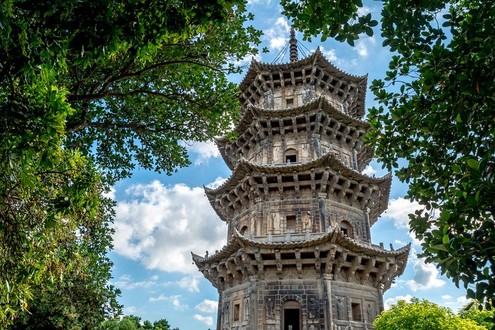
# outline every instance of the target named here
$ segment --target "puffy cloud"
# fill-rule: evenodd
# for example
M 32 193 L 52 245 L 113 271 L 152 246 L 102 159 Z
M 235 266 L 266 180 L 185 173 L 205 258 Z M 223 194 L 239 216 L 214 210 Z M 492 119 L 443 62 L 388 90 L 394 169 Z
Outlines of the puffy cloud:
M 207 187 L 213 189 L 217 188 L 222 185 L 222 184 L 226 182 L 227 178 L 217 177 L 213 182 L 207 185 Z
M 290 28 L 288 21 L 283 17 L 278 17 L 275 21 L 271 28 L 264 31 L 265 38 L 267 38 L 269 42 L 269 48 L 272 50 L 279 50 L 283 48 L 287 43 L 289 38 L 289 34 Z
M 360 57 L 363 58 L 367 57 L 369 53 L 369 49 L 374 47 L 376 43 L 375 38 L 373 37 L 362 37 L 356 42 L 356 46 L 352 49 L 357 52 Z
M 385 310 L 387 310 L 393 305 L 397 303 L 398 301 L 403 300 L 407 302 L 411 302 L 409 301 L 414 297 L 408 294 L 406 295 L 401 295 L 389 298 L 384 301 L 384 306 Z
M 202 322 L 208 326 L 212 326 L 213 324 L 213 318 L 210 316 L 203 316 L 198 314 L 194 314 L 193 317 L 195 319 L 201 322 Z
M 369 175 L 367 176 L 372 176 L 376 174 L 377 172 L 371 165 L 367 165 L 362 172 L 362 174 Z
M 374 11 L 373 8 L 366 6 L 361 6 L 363 7 L 358 7 L 357 13 L 361 16 L 366 15 L 373 12 Z
M 328 61 L 337 63 L 339 62 L 339 58 L 337 57 L 336 50 L 334 49 L 326 50 L 322 47 L 320 47 L 320 50 L 324 56 Z
M 206 142 L 184 142 L 185 147 L 190 151 L 197 155 L 194 161 L 194 165 L 198 166 L 205 163 L 211 158 L 215 158 L 220 155 L 219 151 L 217 147 L 213 141 Z
M 149 298 L 149 302 L 157 302 L 162 301 L 167 302 L 172 304 L 172 305 L 175 310 L 184 310 L 188 309 L 188 305 L 182 303 L 181 301 L 182 297 L 181 295 L 177 295 L 167 296 L 163 294 L 162 294 L 157 297 L 156 298 L 152 297 Z
M 455 299 L 451 299 L 454 298 L 446 294 L 446 296 L 442 296 L 443 301 L 442 301 L 441 305 L 451 308 L 454 312 L 458 312 L 462 307 L 466 305 L 469 301 L 465 296 L 460 296 Z
M 199 292 L 199 279 L 200 279 L 199 275 L 195 275 L 193 276 L 189 276 L 181 278 L 177 283 L 179 287 L 184 288 L 191 292 Z
M 127 306 L 123 308 L 123 314 L 126 315 L 136 314 L 137 310 L 138 311 L 136 307 L 134 306 Z
M 423 208 L 416 202 L 412 202 L 404 198 L 398 198 L 392 200 L 389 205 L 387 210 L 383 216 L 392 219 L 396 228 L 403 229 L 408 229 L 409 227 L 408 222 L 409 224 L 409 219 L 408 214 L 414 213 L 417 210 Z
M 226 242 L 226 226 L 218 217 L 205 196 L 203 188 L 195 187 L 189 187 L 183 184 L 177 184 L 173 186 L 166 186 L 158 181 L 154 181 L 148 184 L 132 186 L 125 191 L 126 199 L 117 202 L 116 210 L 114 242 L 114 251 L 119 254 L 135 260 L 139 260 L 149 269 L 156 269 L 168 272 L 179 272 L 193 274 L 198 274 L 191 261 L 191 251 L 202 254 L 209 249 L 220 249 Z
M 418 258 L 413 254 L 411 260 L 413 264 L 414 276 L 412 280 L 406 281 L 406 285 L 413 291 L 424 290 L 441 287 L 445 285 L 445 281 L 439 278 L 439 272 L 434 265 L 429 263 L 425 263 L 424 258 Z
M 217 311 L 218 307 L 218 302 L 213 300 L 205 299 L 199 304 L 195 306 L 195 310 L 196 309 L 204 313 L 213 313 Z
M 247 4 L 252 6 L 253 5 L 265 5 L 267 6 L 271 4 L 271 0 L 247 0 Z

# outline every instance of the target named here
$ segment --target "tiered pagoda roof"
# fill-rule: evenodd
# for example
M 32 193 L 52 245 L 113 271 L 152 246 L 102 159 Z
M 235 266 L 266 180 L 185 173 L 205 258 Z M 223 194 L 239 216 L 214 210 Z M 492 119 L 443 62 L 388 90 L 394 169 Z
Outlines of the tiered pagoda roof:
M 283 64 L 271 64 L 263 63 L 253 60 L 246 75 L 240 85 L 241 95 L 241 104 L 244 111 L 251 105 L 257 104 L 265 91 L 274 89 L 279 87 L 294 86 L 298 84 L 306 84 L 318 87 L 327 93 L 334 95 L 342 100 L 355 97 L 356 101 L 348 112 L 354 117 L 359 118 L 363 118 L 365 111 L 365 101 L 367 82 L 367 75 L 363 76 L 355 76 L 344 72 L 336 67 L 327 60 L 318 48 L 312 55 L 301 60 Z
M 335 267 L 351 270 L 353 274 L 358 274 L 362 283 L 369 280 L 372 286 L 383 285 L 384 291 L 390 287 L 395 277 L 401 275 L 405 268 L 411 244 L 409 244 L 397 250 L 387 250 L 380 246 L 364 242 L 348 237 L 336 225 L 326 233 L 312 234 L 310 238 L 299 239 L 295 236 L 282 241 L 273 242 L 270 237 L 249 238 L 241 234 L 236 230 L 229 242 L 221 250 L 210 256 L 203 257 L 192 253 L 193 260 L 206 277 L 217 287 L 221 287 L 229 277 L 234 280 L 240 275 L 235 273 L 263 276 L 263 269 L 272 264 L 281 270 L 285 267 L 295 266 L 300 269 L 303 263 L 313 265 L 318 272 L 325 273 L 335 273 Z M 282 261 L 281 254 L 285 254 Z M 294 254 L 288 256 L 288 252 Z
M 313 161 L 305 163 L 286 164 L 279 166 L 257 164 L 244 159 L 240 159 L 230 178 L 220 186 L 214 189 L 205 188 L 206 194 L 212 206 L 223 221 L 227 221 L 234 216 L 235 211 L 241 211 L 246 204 L 253 204 L 256 197 L 267 196 L 270 191 L 279 190 L 283 196 L 284 190 L 293 189 L 297 192 L 304 187 L 310 187 L 314 195 L 320 193 L 335 194 L 338 199 L 346 198 L 352 203 L 353 201 L 370 208 L 370 224 L 374 223 L 380 214 L 387 209 L 391 182 L 391 174 L 380 178 L 371 177 L 354 170 L 345 165 L 333 155 L 329 153 Z
M 332 135 L 335 139 L 351 145 L 351 149 L 355 148 L 358 152 L 357 156 L 358 170 L 362 171 L 371 160 L 373 156 L 373 149 L 369 146 L 362 143 L 363 136 L 369 131 L 370 127 L 367 122 L 340 111 L 332 100 L 325 96 L 320 96 L 300 106 L 282 109 L 266 109 L 253 105 L 249 106 L 234 129 L 238 136 L 234 142 L 225 137 L 220 138 L 216 140 L 220 152 L 228 167 L 233 170 L 236 162 L 239 158 L 242 151 L 249 148 L 273 134 L 279 134 L 283 135 L 290 132 L 324 134 Z M 280 118 L 285 119 L 280 123 Z

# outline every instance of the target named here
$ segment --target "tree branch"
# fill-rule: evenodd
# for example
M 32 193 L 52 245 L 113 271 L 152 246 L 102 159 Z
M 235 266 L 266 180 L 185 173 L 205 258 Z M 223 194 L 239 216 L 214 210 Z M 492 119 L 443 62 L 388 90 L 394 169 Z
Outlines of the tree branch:
M 75 102 L 85 100 L 92 100 L 105 98 L 108 94 L 107 92 L 110 86 L 115 82 L 126 79 L 134 77 L 138 77 L 146 72 L 154 70 L 163 67 L 176 64 L 189 64 L 204 67 L 213 70 L 217 72 L 223 72 L 222 69 L 215 68 L 209 65 L 191 60 L 184 59 L 186 60 L 181 60 L 161 62 L 144 68 L 140 70 L 133 72 L 129 72 L 121 71 L 118 76 L 108 79 L 101 87 L 98 92 L 93 94 L 87 95 L 69 95 L 68 100 L 70 102 Z M 128 68 L 130 64 L 126 67 Z

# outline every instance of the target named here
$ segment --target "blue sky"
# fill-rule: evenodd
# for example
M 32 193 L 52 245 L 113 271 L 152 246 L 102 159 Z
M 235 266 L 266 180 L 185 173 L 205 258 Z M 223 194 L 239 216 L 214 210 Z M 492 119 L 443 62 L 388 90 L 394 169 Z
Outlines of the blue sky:
M 114 186 L 112 193 L 117 202 L 115 223 L 114 250 L 109 254 L 114 263 L 112 282 L 123 291 L 119 300 L 125 306 L 124 313 L 140 316 L 145 320 L 153 321 L 164 318 L 168 320 L 172 327 L 188 330 L 215 328 L 218 293 L 193 265 L 190 251 L 203 255 L 207 249 L 212 253 L 227 243 L 226 226 L 213 211 L 204 193 L 203 186 L 216 186 L 230 176 L 230 171 L 224 163 L 213 143 L 187 143 L 192 163 L 190 167 L 180 169 L 172 176 L 137 170 L 131 179 L 121 181 Z M 392 244 L 396 249 L 412 241 L 412 250 L 405 272 L 384 295 L 385 305 L 389 306 L 398 300 L 414 297 L 424 298 L 455 310 L 465 304 L 464 291 L 456 288 L 449 279 L 442 277 L 434 266 L 425 264 L 417 255 L 420 251 L 419 242 L 412 237 L 408 230 L 408 215 L 418 207 L 404 199 L 407 187 L 394 178 L 388 210 L 372 228 L 373 243 L 383 242 L 387 248 Z M 368 82 L 384 76 L 390 57 L 388 49 L 382 48 L 379 33 L 373 37 L 362 36 L 354 48 L 329 40 L 320 44 L 315 38 L 312 43 L 304 42 L 299 34 L 295 36 L 312 52 L 318 45 L 329 61 L 344 71 L 356 75 L 369 74 Z M 254 26 L 264 32 L 263 43 L 260 48 L 267 46 L 270 53 L 257 55 L 257 60 L 271 63 L 288 41 L 290 24 L 283 17 L 277 1 L 250 0 L 247 6 L 255 15 Z M 366 170 L 366 174 L 380 176 L 387 174 L 375 161 Z M 366 2 L 364 10 L 379 18 L 379 2 Z M 368 91 L 366 103 L 368 108 L 374 104 L 372 92 Z M 232 76 L 231 80 L 238 83 L 243 76 Z M 247 69 L 251 57 L 242 63 Z

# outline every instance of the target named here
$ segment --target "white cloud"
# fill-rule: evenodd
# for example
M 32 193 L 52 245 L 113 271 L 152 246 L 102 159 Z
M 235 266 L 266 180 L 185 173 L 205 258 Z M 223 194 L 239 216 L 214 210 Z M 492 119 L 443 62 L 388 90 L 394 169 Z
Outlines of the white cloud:
M 138 309 L 134 306 L 127 306 L 123 308 L 123 314 L 126 315 L 136 314 L 137 310 Z
M 210 316 L 203 316 L 198 314 L 194 314 L 193 317 L 195 319 L 201 322 L 202 322 L 208 326 L 212 326 L 213 324 L 213 318 Z
M 419 290 L 427 290 L 444 286 L 446 282 L 439 277 L 439 272 L 433 264 L 429 263 L 425 263 L 424 258 L 418 258 L 413 251 L 411 258 L 413 265 L 414 276 L 412 280 L 409 280 L 405 282 L 410 289 L 415 292 Z
M 408 214 L 412 214 L 417 210 L 423 208 L 416 202 L 412 202 L 404 198 L 399 198 L 391 200 L 387 210 L 383 216 L 392 219 L 396 228 L 403 229 L 408 229 L 409 227 L 408 222 L 409 224 L 409 219 Z
M 369 49 L 372 48 L 376 45 L 376 41 L 374 37 L 369 37 L 361 36 L 359 40 L 357 41 L 353 50 L 358 53 L 358 55 L 362 58 L 366 58 L 369 54 Z
M 465 296 L 460 296 L 454 299 L 453 298 L 452 296 L 448 295 L 444 295 L 441 297 L 443 300 L 441 303 L 442 306 L 448 307 L 457 313 L 462 307 L 466 305 L 469 301 Z
M 195 306 L 195 310 L 196 309 L 204 313 L 213 313 L 217 311 L 218 307 L 218 302 L 213 300 L 205 299 L 199 304 Z
M 233 61 L 233 64 L 236 66 L 241 67 L 244 69 L 248 67 L 252 60 L 259 61 L 257 62 L 261 61 L 261 56 L 258 52 L 258 54 L 247 53 L 244 57 L 239 60 Z
M 161 294 L 157 297 L 155 298 L 150 296 L 149 301 L 150 303 L 162 301 L 166 302 L 171 303 L 174 309 L 177 310 L 184 310 L 188 309 L 188 305 L 181 302 L 182 296 L 180 295 L 176 295 L 168 296 Z
M 288 21 L 284 17 L 280 17 L 275 20 L 275 22 L 271 25 L 272 27 L 264 31 L 264 35 L 266 39 L 268 39 L 269 43 L 269 47 L 272 51 L 276 50 L 280 50 L 288 43 L 290 27 Z
M 358 8 L 357 12 L 359 16 L 367 15 L 368 14 L 373 12 L 374 10 L 371 8 L 367 6 L 361 6 L 363 7 L 358 7 Z
M 201 254 L 208 250 L 220 249 L 226 243 L 226 226 L 218 217 L 205 196 L 203 188 L 197 187 L 189 187 L 183 184 L 177 184 L 173 186 L 165 186 L 157 180 L 145 185 L 134 185 L 125 191 L 127 200 L 118 201 L 116 208 L 114 243 L 114 251 L 121 255 L 135 260 L 139 260 L 149 269 L 157 269 L 169 272 L 179 272 L 193 274 L 197 274 L 197 268 L 192 265 L 190 251 Z
M 250 5 L 265 5 L 267 6 L 271 4 L 271 0 L 247 0 L 247 4 Z
M 116 192 L 115 188 L 111 187 L 108 191 L 103 193 L 103 196 L 107 198 L 109 198 L 113 200 L 117 199 L 116 198 L 115 193 Z
M 213 182 L 206 185 L 207 187 L 213 189 L 217 188 L 226 182 L 227 178 L 217 177 Z
M 199 292 L 199 283 L 200 275 L 192 275 L 194 276 L 189 276 L 181 278 L 178 282 L 179 287 L 184 288 L 191 292 Z
M 374 176 L 377 172 L 371 165 L 367 165 L 362 172 L 362 174 L 370 176 Z
M 158 285 L 155 281 L 157 279 L 153 276 L 150 281 L 139 281 L 135 282 L 130 275 L 126 274 L 123 274 L 115 283 L 115 285 L 121 289 L 126 289 L 130 290 L 138 288 L 147 288 Z
M 336 51 L 335 49 L 326 50 L 322 47 L 320 47 L 320 50 L 326 59 L 331 62 L 337 63 L 339 60 L 337 56 Z
M 400 295 L 395 297 L 389 298 L 384 301 L 384 306 L 385 310 L 387 310 L 393 305 L 397 303 L 398 301 L 403 300 L 407 302 L 411 302 L 409 301 L 414 297 L 408 294 L 404 296 L 402 295 Z
M 196 156 L 194 163 L 195 166 L 200 165 L 205 163 L 211 158 L 215 158 L 220 155 L 219 151 L 216 145 L 213 141 L 203 142 L 197 142 L 187 141 L 182 143 L 189 151 L 193 152 Z

